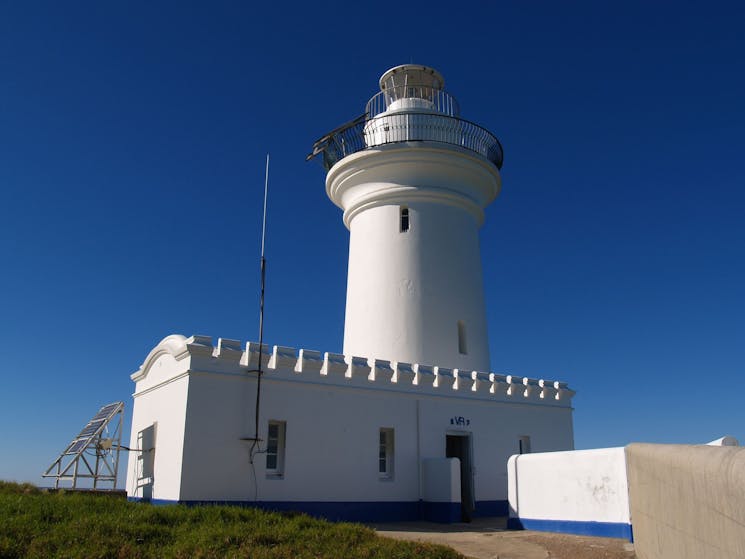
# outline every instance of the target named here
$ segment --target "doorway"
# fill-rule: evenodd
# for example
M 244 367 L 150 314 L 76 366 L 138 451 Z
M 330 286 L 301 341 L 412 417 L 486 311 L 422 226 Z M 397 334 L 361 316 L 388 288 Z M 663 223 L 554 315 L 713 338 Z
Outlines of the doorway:
M 464 522 L 470 522 L 472 518 L 474 507 L 474 502 L 473 479 L 471 460 L 471 436 L 467 433 L 460 434 L 446 434 L 446 458 L 458 457 L 460 464 L 461 507 L 461 520 Z

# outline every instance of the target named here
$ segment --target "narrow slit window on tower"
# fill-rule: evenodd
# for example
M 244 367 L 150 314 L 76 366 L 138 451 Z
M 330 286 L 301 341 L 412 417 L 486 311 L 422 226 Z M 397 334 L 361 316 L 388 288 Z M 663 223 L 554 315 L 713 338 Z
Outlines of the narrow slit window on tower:
M 464 355 L 467 354 L 466 329 L 464 321 L 459 320 L 457 324 L 458 338 L 458 345 L 459 353 Z
M 408 232 L 410 227 L 409 214 L 409 209 L 405 206 L 400 207 L 400 232 Z

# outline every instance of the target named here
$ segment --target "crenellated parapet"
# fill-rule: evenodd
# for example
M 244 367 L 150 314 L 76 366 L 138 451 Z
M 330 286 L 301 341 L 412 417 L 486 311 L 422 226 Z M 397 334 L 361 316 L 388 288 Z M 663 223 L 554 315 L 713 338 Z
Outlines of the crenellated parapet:
M 248 342 L 243 346 L 239 340 L 219 338 L 214 345 L 211 337 L 195 335 L 189 338 L 181 336 L 168 336 L 152 350 L 143 364 L 131 377 L 138 384 L 138 393 L 141 381 L 151 388 L 152 383 L 146 381 L 151 369 L 161 355 L 168 354 L 178 363 L 189 357 L 187 373 L 207 373 L 237 375 L 247 377 L 258 374 L 260 360 L 264 379 L 269 380 L 327 384 L 342 387 L 415 392 L 441 396 L 474 398 L 519 403 L 532 403 L 568 407 L 575 392 L 563 382 L 487 372 L 456 369 L 417 363 L 411 363 L 286 347 Z

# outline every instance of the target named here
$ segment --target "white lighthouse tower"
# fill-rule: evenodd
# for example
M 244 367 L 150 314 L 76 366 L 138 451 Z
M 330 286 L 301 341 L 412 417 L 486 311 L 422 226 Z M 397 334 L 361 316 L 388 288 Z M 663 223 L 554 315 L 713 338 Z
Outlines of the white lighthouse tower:
M 323 150 L 327 169 L 326 190 L 330 199 L 344 211 L 343 221 L 350 231 L 350 244 L 344 344 L 345 355 L 365 355 L 388 360 L 434 364 L 466 370 L 489 370 L 490 363 L 478 231 L 484 219 L 484 209 L 500 191 L 501 146 L 496 138 L 483 128 L 460 118 L 457 101 L 444 90 L 444 80 L 440 72 L 426 66 L 407 64 L 387 70 L 380 79 L 380 91 L 368 102 L 365 115 L 320 140 L 315 151 Z
M 515 453 L 560 451 L 573 448 L 572 392 L 564 382 L 490 371 L 478 233 L 485 207 L 499 194 L 502 150 L 498 140 L 486 130 L 460 117 L 456 100 L 444 91 L 442 75 L 425 66 L 405 65 L 386 71 L 364 114 L 315 143 L 312 155 L 321 156 L 328 173 L 325 190 L 341 209 L 351 234 L 344 354 L 223 338 L 171 334 L 155 346 L 131 378 L 135 384 L 127 489 L 129 499 L 196 504 L 222 501 L 277 510 L 302 511 L 332 519 L 372 522 L 425 519 L 452 523 L 478 516 L 508 515 L 507 463 Z

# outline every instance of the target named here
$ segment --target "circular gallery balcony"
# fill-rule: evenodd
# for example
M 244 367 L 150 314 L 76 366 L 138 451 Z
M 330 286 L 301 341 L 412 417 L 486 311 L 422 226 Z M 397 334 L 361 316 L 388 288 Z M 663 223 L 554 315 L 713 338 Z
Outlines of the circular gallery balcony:
M 383 145 L 406 142 L 437 142 L 457 146 L 479 154 L 501 169 L 503 161 L 503 151 L 499 140 L 487 130 L 469 121 L 453 116 L 433 112 L 413 111 L 409 108 L 395 112 L 384 112 L 370 119 L 367 113 L 348 123 L 334 130 L 316 142 L 308 159 L 321 154 L 323 166 L 328 170 L 344 157 L 363 150 Z

